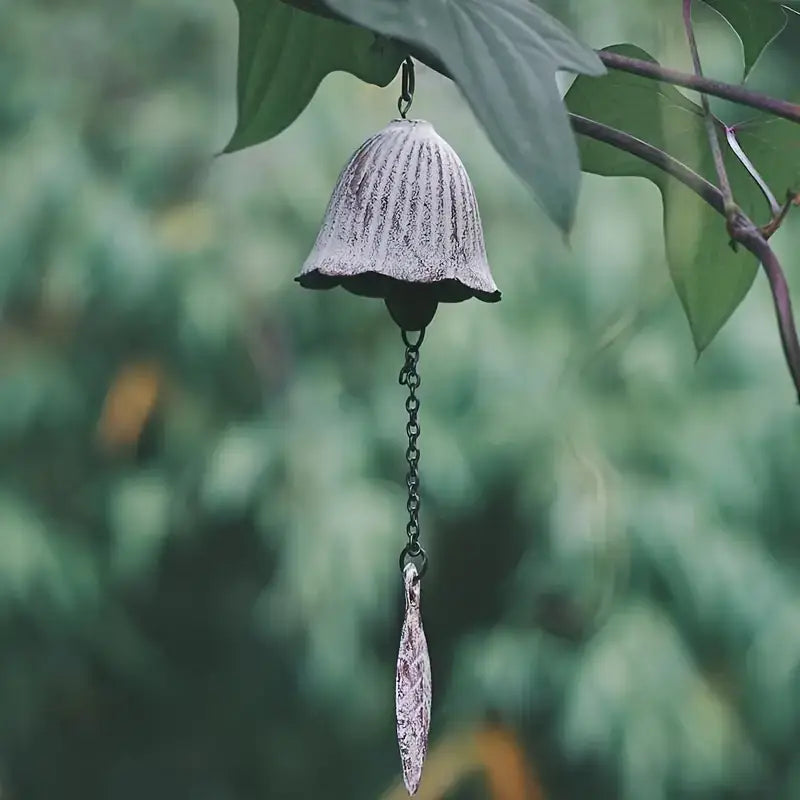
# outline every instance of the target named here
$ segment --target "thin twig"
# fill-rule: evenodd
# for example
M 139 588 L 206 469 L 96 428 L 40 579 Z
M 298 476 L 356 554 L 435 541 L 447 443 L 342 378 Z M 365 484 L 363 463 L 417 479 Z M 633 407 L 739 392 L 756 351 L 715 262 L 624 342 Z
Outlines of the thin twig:
M 795 195 L 794 191 L 788 190 L 786 196 L 785 201 L 777 210 L 770 221 L 764 225 L 760 227 L 763 237 L 768 239 L 779 229 L 793 205 L 800 205 L 798 198 L 800 195 Z
M 734 208 L 734 201 L 717 133 L 715 120 L 711 112 L 707 95 L 702 91 L 700 96 L 708 139 L 715 167 L 715 170 L 724 201 L 726 217 L 730 216 Z M 692 0 L 682 0 L 683 20 L 692 59 L 695 74 L 702 78 L 702 68 L 692 22 Z
M 680 161 L 657 147 L 628 133 L 580 115 L 570 113 L 569 117 L 573 128 L 577 133 L 608 144 L 614 147 L 625 151 L 653 165 L 677 179 L 698 195 L 720 214 L 725 215 L 724 200 L 721 191 L 714 185 Z
M 753 91 L 742 86 L 723 82 L 665 67 L 656 62 L 633 58 L 609 51 L 598 51 L 598 57 L 608 68 L 626 72 L 661 81 L 726 99 L 738 104 L 755 108 L 800 124 L 800 105 Z

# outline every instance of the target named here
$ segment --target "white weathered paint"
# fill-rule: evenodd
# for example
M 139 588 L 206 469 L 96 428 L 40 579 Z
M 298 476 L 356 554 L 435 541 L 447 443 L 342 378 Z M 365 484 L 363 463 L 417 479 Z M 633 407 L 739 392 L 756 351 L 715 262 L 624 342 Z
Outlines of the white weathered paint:
M 407 282 L 429 284 L 454 280 L 468 289 L 461 297 L 476 296 L 489 301 L 500 299 L 488 265 L 480 217 L 474 191 L 462 162 L 447 142 L 438 135 L 430 123 L 420 120 L 397 119 L 361 145 L 341 173 L 326 211 L 319 235 L 298 279 L 301 284 L 312 288 L 340 283 L 347 287 L 347 279 L 368 272 Z

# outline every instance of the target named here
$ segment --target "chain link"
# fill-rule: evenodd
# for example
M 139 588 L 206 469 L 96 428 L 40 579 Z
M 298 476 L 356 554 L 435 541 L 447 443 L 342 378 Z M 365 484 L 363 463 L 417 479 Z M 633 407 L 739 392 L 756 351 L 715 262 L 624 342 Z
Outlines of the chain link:
M 406 426 L 406 432 L 408 439 L 406 454 L 408 469 L 406 480 L 408 491 L 407 507 L 409 518 L 406 528 L 408 541 L 400 556 L 400 565 L 401 571 L 410 560 L 419 561 L 418 572 L 420 578 L 424 575 L 427 565 L 427 555 L 419 543 L 420 529 L 419 521 L 420 499 L 419 490 L 420 486 L 419 467 L 420 451 L 418 445 L 420 430 L 418 415 L 420 403 L 416 393 L 422 382 L 417 371 L 419 352 L 425 333 L 424 329 L 419 332 L 417 342 L 411 342 L 406 331 L 402 331 L 403 341 L 406 347 L 405 354 L 405 362 L 399 376 L 399 383 L 407 387 L 409 392 L 405 402 L 405 407 L 409 417 Z

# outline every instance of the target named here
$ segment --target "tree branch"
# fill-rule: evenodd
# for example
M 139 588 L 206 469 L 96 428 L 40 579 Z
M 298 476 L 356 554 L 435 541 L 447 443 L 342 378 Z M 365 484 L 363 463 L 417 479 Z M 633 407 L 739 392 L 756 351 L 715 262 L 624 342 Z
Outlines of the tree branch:
M 800 124 L 800 105 L 752 91 L 740 85 L 730 84 L 664 67 L 655 62 L 638 59 L 607 51 L 600 50 L 597 55 L 608 68 L 623 71 L 727 99 L 733 102 L 758 109 Z

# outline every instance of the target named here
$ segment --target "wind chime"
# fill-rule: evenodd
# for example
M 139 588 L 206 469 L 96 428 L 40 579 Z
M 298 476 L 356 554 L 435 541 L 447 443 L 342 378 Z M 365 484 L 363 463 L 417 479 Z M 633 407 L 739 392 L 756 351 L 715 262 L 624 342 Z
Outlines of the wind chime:
M 414 63 L 409 57 L 402 64 L 402 87 L 398 105 L 400 116 L 360 146 L 340 174 L 313 249 L 296 280 L 305 288 L 326 289 L 339 285 L 355 294 L 383 299 L 393 320 L 399 326 L 405 349 L 405 361 L 398 380 L 406 389 L 408 486 L 406 541 L 399 558 L 405 593 L 405 608 L 396 673 L 396 704 L 397 734 L 405 786 L 411 796 L 417 791 L 426 754 L 431 705 L 431 677 L 429 656 L 420 611 L 420 586 L 429 561 L 420 543 L 419 408 L 418 390 L 421 382 L 417 368 L 424 334 L 440 302 L 459 302 L 472 297 L 496 303 L 501 297 L 489 270 L 477 202 L 469 177 L 457 154 L 427 121 L 407 119 L 415 88 Z

